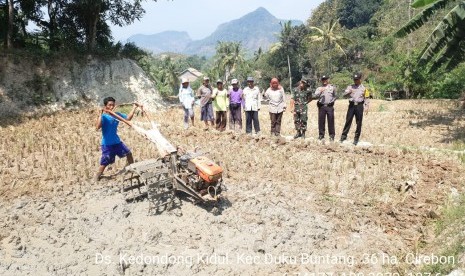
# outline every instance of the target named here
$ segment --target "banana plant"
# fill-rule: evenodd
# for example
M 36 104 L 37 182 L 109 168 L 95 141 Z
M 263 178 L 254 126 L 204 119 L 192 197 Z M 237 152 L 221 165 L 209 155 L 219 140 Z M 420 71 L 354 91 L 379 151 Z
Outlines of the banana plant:
M 447 69 L 453 69 L 460 63 L 465 60 L 465 1 L 449 0 L 416 0 L 410 5 L 414 8 L 426 7 L 405 25 L 395 33 L 395 37 L 404 37 L 425 25 L 431 18 L 435 14 L 439 11 L 447 8 L 449 3 L 457 2 L 436 27 L 430 35 L 423 50 L 421 52 L 419 58 L 419 65 L 424 65 L 431 64 L 430 73 L 444 66 Z

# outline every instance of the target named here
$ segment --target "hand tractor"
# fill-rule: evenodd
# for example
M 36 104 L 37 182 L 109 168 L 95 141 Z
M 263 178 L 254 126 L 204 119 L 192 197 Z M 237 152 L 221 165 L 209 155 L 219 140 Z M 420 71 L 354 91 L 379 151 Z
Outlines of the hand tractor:
M 202 153 L 198 152 L 190 152 L 173 146 L 160 132 L 155 122 L 151 120 L 145 112 L 143 112 L 151 125 L 152 129 L 147 130 L 124 119 L 114 112 L 109 112 L 113 117 L 129 125 L 137 132 L 145 137 L 150 141 L 155 144 L 161 157 L 156 159 L 145 160 L 131 164 L 125 167 L 126 172 L 122 190 L 127 202 L 138 200 L 147 197 L 149 201 L 149 213 L 153 210 L 157 212 L 171 208 L 174 203 L 174 199 L 177 192 L 182 192 L 188 195 L 191 200 L 196 204 L 201 203 L 214 203 L 218 202 L 223 185 L 222 168 Z

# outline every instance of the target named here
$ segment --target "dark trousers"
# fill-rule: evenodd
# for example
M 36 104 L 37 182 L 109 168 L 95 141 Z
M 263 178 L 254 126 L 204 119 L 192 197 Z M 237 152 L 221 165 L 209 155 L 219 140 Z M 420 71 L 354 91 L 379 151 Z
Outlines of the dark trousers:
M 319 109 L 318 118 L 319 134 L 319 138 L 324 138 L 325 132 L 326 116 L 328 119 L 328 130 L 330 138 L 334 138 L 335 134 L 334 115 L 334 107 L 332 106 L 322 106 L 317 109 Z
M 235 130 L 237 125 L 237 129 L 242 129 L 242 122 L 241 105 L 239 104 L 230 104 L 230 113 L 229 128 L 233 130 Z
M 246 111 L 246 133 L 252 133 L 252 122 L 255 131 L 257 134 L 260 130 L 260 127 L 258 117 L 258 111 Z
M 227 111 L 216 111 L 216 129 L 220 131 L 224 131 L 226 129 L 227 115 L 226 116 Z
M 363 103 L 359 103 L 358 105 L 354 105 L 354 103 L 350 103 L 347 111 L 346 120 L 341 137 L 341 141 L 346 139 L 350 129 L 354 117 L 355 115 L 356 123 L 356 128 L 354 140 L 358 141 L 360 137 L 361 133 L 362 124 L 364 107 Z
M 284 112 L 276 113 L 272 113 L 270 112 L 271 130 L 271 134 L 279 135 L 280 134 L 281 124 L 283 113 Z

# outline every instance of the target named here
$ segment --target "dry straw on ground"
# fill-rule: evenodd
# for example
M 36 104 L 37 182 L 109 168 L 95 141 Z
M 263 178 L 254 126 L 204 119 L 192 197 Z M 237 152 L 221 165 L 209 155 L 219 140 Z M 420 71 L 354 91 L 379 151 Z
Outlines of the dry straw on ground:
M 335 143 L 321 143 L 316 140 L 317 134 L 316 105 L 310 104 L 307 140 L 291 140 L 271 138 L 269 134 L 269 117 L 265 106 L 260 112 L 262 135 L 258 137 L 228 132 L 204 131 L 196 109 L 196 126 L 187 130 L 183 129 L 181 108 L 174 108 L 152 114 L 153 119 L 159 122 L 160 130 L 173 144 L 189 149 L 199 148 L 221 163 L 225 170 L 225 180 L 230 189 L 228 196 L 231 203 L 217 219 L 210 218 L 205 210 L 196 210 L 198 218 L 208 220 L 223 233 L 213 233 L 214 238 L 226 240 L 231 227 L 249 227 L 250 231 L 265 224 L 267 231 L 248 235 L 256 240 L 237 248 L 226 242 L 236 252 L 252 250 L 261 243 L 265 251 L 281 250 L 300 251 L 311 245 L 302 242 L 313 234 L 300 227 L 318 229 L 317 224 L 326 225 L 320 237 L 315 236 L 312 245 L 322 252 L 343 252 L 361 258 L 363 252 L 387 252 L 392 255 L 400 256 L 417 248 L 418 244 L 430 242 L 433 236 L 428 223 L 432 212 L 440 214 L 442 205 L 453 189 L 463 191 L 464 176 L 460 157 L 463 151 L 464 125 L 463 112 L 457 109 L 452 101 L 413 101 L 373 101 L 370 112 L 365 118 L 361 140 L 373 144 L 366 147 Z M 118 177 L 94 184 L 91 180 L 98 166 L 100 133 L 92 127 L 97 114 L 92 110 L 77 112 L 62 112 L 39 118 L 30 118 L 19 124 L 4 125 L 0 130 L 1 143 L 0 148 L 0 191 L 2 216 L 7 216 L 10 205 L 20 200 L 30 202 L 55 202 L 62 197 L 55 207 L 66 213 L 66 205 L 90 199 L 92 194 L 113 189 L 108 197 L 118 193 Z M 126 126 L 120 126 L 120 136 L 133 151 L 136 161 L 157 157 L 156 147 Z M 21 237 L 21 228 L 42 229 L 40 220 L 23 220 L 17 224 L 6 218 L 0 239 L 4 245 L 14 243 L 15 237 Z M 344 100 L 336 104 L 336 130 L 338 139 L 341 132 L 347 106 Z M 291 113 L 285 113 L 283 120 L 282 135 L 291 137 L 294 133 Z M 392 271 L 405 268 L 404 263 L 391 267 L 360 265 L 359 270 Z M 250 273 L 257 270 L 245 266 L 225 269 L 231 273 Z M 118 160 L 105 174 L 112 175 L 124 166 L 124 160 Z M 149 272 L 175 274 L 182 270 L 175 266 Z M 268 271 L 299 271 L 300 268 L 272 266 Z M 180 210 L 186 214 L 199 207 L 185 203 Z M 177 227 L 191 227 L 183 217 L 176 221 Z M 274 244 L 278 238 L 288 242 L 289 248 Z M 287 234 L 288 238 L 280 237 L 281 233 L 279 229 L 295 229 Z M 353 242 L 354 234 L 364 238 L 359 244 Z M 78 272 L 71 267 L 58 271 L 71 273 Z M 316 223 L 302 221 L 313 215 Z M 123 208 L 144 209 L 135 204 Z M 205 267 L 196 272 L 214 272 Z M 353 138 L 354 124 L 348 139 Z M 164 220 L 163 214 L 153 220 Z M 138 222 L 130 227 L 137 230 Z M 185 273 L 196 273 L 188 268 Z M 126 206 L 122 201 L 116 205 Z M 139 116 L 136 121 L 144 122 Z M 74 254 L 81 254 L 79 248 Z

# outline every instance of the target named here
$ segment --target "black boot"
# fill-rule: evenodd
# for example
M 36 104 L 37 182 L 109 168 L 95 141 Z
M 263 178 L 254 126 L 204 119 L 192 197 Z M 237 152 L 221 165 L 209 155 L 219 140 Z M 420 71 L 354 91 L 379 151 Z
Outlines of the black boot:
M 294 135 L 294 139 L 296 139 L 300 137 L 301 137 L 302 134 L 301 134 L 300 130 L 297 130 L 297 132 L 295 136 Z
M 305 131 L 302 131 L 301 134 L 300 138 L 301 137 L 303 139 L 305 139 Z

